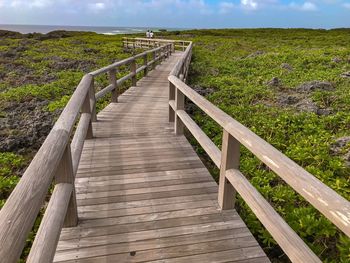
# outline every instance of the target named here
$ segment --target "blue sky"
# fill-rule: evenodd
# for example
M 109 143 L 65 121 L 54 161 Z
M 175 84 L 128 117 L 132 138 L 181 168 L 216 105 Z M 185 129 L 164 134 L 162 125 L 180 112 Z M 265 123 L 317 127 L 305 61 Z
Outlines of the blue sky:
M 286 27 L 329 28 L 340 27 L 350 27 L 350 0 L 216 0 L 106 0 L 0 0 L 0 24 L 32 24 L 55 25 L 124 26 L 192 28 L 215 28 Z

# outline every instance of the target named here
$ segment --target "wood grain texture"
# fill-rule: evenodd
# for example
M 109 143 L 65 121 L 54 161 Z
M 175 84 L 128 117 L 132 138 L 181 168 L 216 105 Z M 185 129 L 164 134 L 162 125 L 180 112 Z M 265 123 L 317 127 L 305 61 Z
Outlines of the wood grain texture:
M 227 114 L 200 95 L 175 76 L 169 76 L 169 81 L 175 85 L 181 92 L 214 120 L 231 135 L 277 174 L 290 186 L 331 221 L 348 236 L 350 236 L 350 202 L 338 194 L 332 189 L 297 164 L 240 123 Z
M 182 262 L 188 262 L 187 257 L 209 262 L 224 251 L 230 251 L 235 257 L 226 259 L 231 261 L 235 259 L 263 259 L 269 261 L 235 210 L 221 211 L 217 202 L 218 187 L 186 139 L 183 135 L 175 135 L 174 126 L 169 124 L 169 84 L 167 80 L 168 75 L 183 53 L 176 52 L 146 76 L 119 97 L 118 103 L 111 103 L 98 114 L 99 121 L 93 123 L 94 138 L 85 142 L 76 177 L 76 187 L 79 218 L 79 225 L 75 228 L 63 228 L 54 261 L 55 262 L 137 262 L 178 260 Z M 179 100 L 179 109 L 183 110 L 183 101 Z M 220 160 L 220 151 L 213 149 Z M 175 89 L 170 97 L 175 101 Z
M 235 188 L 261 222 L 266 228 L 279 245 L 288 256 L 292 262 L 316 262 L 322 262 L 304 242 L 263 197 L 237 169 L 231 169 L 225 172 L 227 178 Z

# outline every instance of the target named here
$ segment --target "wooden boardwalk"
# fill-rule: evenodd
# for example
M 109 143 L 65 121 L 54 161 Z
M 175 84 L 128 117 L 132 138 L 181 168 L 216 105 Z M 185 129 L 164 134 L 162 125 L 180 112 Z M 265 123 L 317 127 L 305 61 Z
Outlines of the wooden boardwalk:
M 98 122 L 93 123 L 94 139 L 86 140 L 76 178 L 76 194 L 78 207 L 79 223 L 77 227 L 63 228 L 53 262 L 232 262 L 270 262 L 235 210 L 221 211 L 217 203 L 218 189 L 217 185 L 184 136 L 175 136 L 173 124 L 168 123 L 168 75 L 182 53 L 178 51 L 162 64 L 119 97 L 119 102 L 110 104 L 98 114 Z

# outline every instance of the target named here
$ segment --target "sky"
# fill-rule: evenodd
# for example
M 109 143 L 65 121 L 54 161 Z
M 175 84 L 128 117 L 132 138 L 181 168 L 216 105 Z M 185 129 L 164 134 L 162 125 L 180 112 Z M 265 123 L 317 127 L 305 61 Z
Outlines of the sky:
M 318 28 L 350 27 L 350 0 L 125 0 L 21 0 L 0 0 L 0 24 L 60 25 L 87 26 L 161 27 L 168 28 L 245 28 L 268 27 L 278 27 L 287 28 L 291 27 Z

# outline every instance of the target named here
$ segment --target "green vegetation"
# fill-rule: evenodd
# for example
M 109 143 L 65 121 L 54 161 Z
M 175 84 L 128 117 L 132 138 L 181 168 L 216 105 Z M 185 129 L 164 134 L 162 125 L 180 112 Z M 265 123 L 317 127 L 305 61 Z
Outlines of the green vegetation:
M 168 32 L 158 33 L 168 37 L 194 41 L 195 45 L 188 83 L 193 87 L 204 91 L 209 100 L 277 148 L 348 200 L 350 199 L 350 185 L 348 160 L 350 147 L 348 142 L 334 150 L 334 146 L 340 137 L 349 136 L 350 120 L 350 78 L 340 76 L 350 70 L 350 30 L 287 30 L 257 29 L 253 30 L 194 30 L 183 32 Z M 9 116 L 8 107 L 19 109 L 26 103 L 38 100 L 48 102 L 40 108 L 54 119 L 69 99 L 83 74 L 129 56 L 121 47 L 121 36 L 107 36 L 90 33 L 60 33 L 60 34 L 0 37 L 0 121 Z M 252 183 L 286 220 L 289 224 L 325 262 L 350 262 L 350 239 L 346 237 L 334 226 L 269 169 L 242 147 L 241 170 Z M 0 209 L 18 181 L 22 172 L 37 149 L 28 147 L 17 151 L 3 151 L 0 155 Z M 237 210 L 274 262 L 286 261 L 285 256 L 242 199 L 238 197 Z M 216 123 L 197 109 L 192 116 L 211 139 L 220 147 L 222 131 Z M 312 81 L 327 82 L 327 85 L 305 90 L 301 85 Z M 7 128 L 1 130 L 0 140 L 22 132 Z M 106 86 L 108 82 L 107 75 L 96 78 L 96 90 Z M 207 159 L 207 164 L 216 180 L 219 173 Z M 34 233 L 28 240 L 24 255 L 28 252 Z M 101 110 L 108 102 L 108 98 L 97 105 Z M 205 158 L 203 150 L 193 141 L 199 153 Z M 34 232 L 40 221 L 39 217 L 34 228 Z
M 350 200 L 350 190 L 349 167 L 344 159 L 350 145 L 345 145 L 339 153 L 330 150 L 338 138 L 349 135 L 350 119 L 350 79 L 340 75 L 350 70 L 350 30 L 280 30 L 262 29 L 258 30 L 192 30 L 176 37 L 193 39 L 195 45 L 189 80 L 190 86 L 209 91 L 208 99 L 227 113 L 256 133 L 347 199 Z M 252 183 L 285 219 L 289 224 L 325 262 L 350 262 L 350 241 L 332 224 L 270 170 L 245 149 L 242 148 L 241 169 Z M 276 260 L 284 260 L 275 242 L 259 222 L 241 198 L 238 198 L 238 211 L 254 234 L 264 246 L 266 251 Z M 211 139 L 220 147 L 222 132 L 219 126 L 198 109 L 194 114 L 195 119 Z M 306 92 L 299 86 L 312 81 L 330 82 L 330 87 L 325 88 L 317 87 Z M 218 171 L 212 167 L 212 171 L 217 180 Z M 203 154 L 203 150 L 197 145 L 198 152 Z M 297 100 L 289 102 L 286 98 Z M 274 77 L 276 83 L 270 83 Z
M 18 182 L 24 170 L 38 149 L 40 144 L 31 145 L 32 132 L 39 133 L 43 141 L 49 131 L 46 127 L 44 133 L 41 125 L 41 115 L 49 114 L 49 119 L 53 121 L 57 118 L 60 111 L 66 104 L 84 74 L 110 64 L 116 61 L 132 55 L 122 49 L 121 36 L 106 36 L 93 33 L 69 32 L 53 32 L 46 35 L 36 34 L 23 35 L 15 34 L 10 37 L 2 37 L 0 31 L 0 124 L 1 128 L 0 135 L 0 209 L 4 204 L 6 200 Z M 28 238 L 22 257 L 23 262 L 28 254 L 36 232 L 39 226 L 43 213 L 40 213 Z M 97 91 L 107 85 L 109 78 L 105 75 L 96 79 L 95 87 Z M 12 138 L 16 141 L 23 140 L 10 151 L 4 150 L 7 138 Z M 46 103 L 39 105 L 40 116 L 33 120 L 35 116 L 34 110 L 42 100 Z M 108 102 L 108 95 L 105 100 L 98 103 L 97 110 L 102 109 Z M 37 120 L 39 122 L 35 130 L 31 129 Z M 126 73 L 122 71 L 117 74 L 122 75 Z

